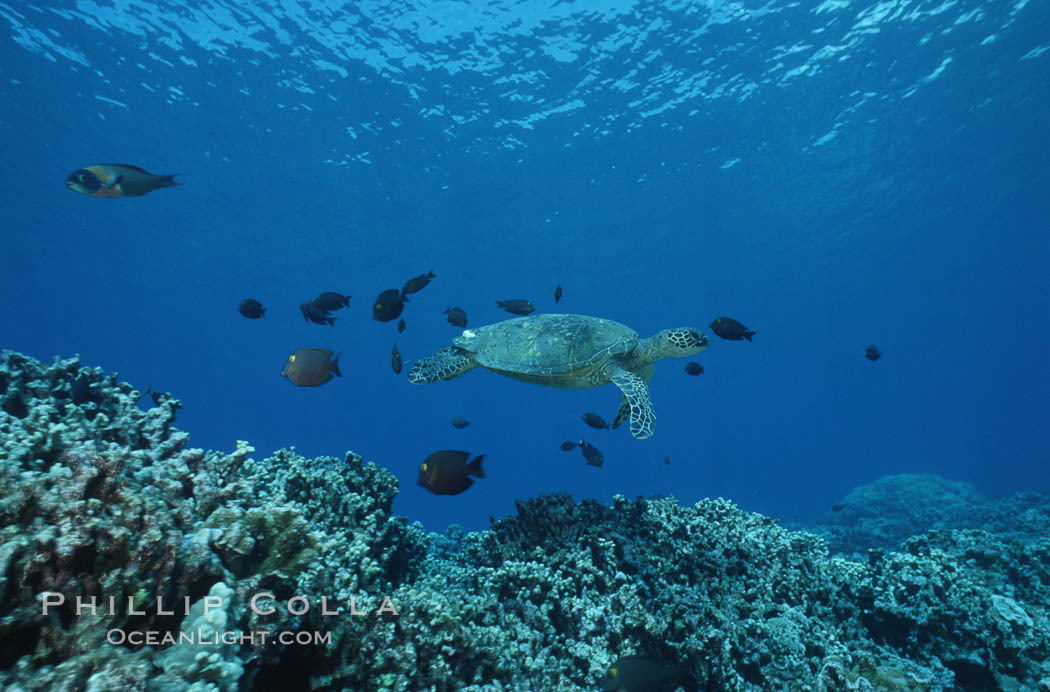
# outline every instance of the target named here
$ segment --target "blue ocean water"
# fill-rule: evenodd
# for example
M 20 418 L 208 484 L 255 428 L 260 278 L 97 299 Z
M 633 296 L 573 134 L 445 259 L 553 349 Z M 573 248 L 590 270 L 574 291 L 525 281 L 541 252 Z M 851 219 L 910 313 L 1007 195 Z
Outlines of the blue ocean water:
M 142 2 L 70 0 L 46 4 L 0 1 L 0 126 L 9 170 L 3 201 L 0 344 L 45 360 L 75 353 L 140 388 L 170 391 L 184 403 L 178 422 L 194 446 L 231 451 L 239 438 L 253 443 L 258 459 L 291 444 L 306 456 L 358 453 L 394 472 L 402 483 L 395 510 L 437 531 L 452 523 L 475 530 L 514 510 L 514 499 L 563 490 L 578 498 L 672 494 L 684 503 L 722 495 L 751 510 L 800 521 L 814 521 L 853 487 L 894 472 L 930 472 L 973 483 L 986 494 L 1049 489 L 1046 422 L 1050 417 L 1050 118 L 1050 8 L 1034 2 L 650 2 L 623 0 L 560 2 Z M 523 384 L 479 369 L 451 382 L 416 387 L 390 369 L 395 342 L 407 363 L 447 346 L 458 332 L 441 312 L 453 304 L 466 309 L 472 327 L 504 319 L 496 299 L 529 297 L 541 312 L 561 311 L 612 318 L 647 336 L 667 326 L 698 326 L 711 337 L 699 378 L 683 373 L 684 360 L 659 361 L 651 390 L 659 422 L 649 440 L 584 427 L 579 415 L 592 410 L 611 420 L 620 398 L 615 387 L 567 391 Z M 64 188 L 65 175 L 90 163 L 128 162 L 158 173 L 184 173 L 183 186 L 132 199 L 91 199 Z M 485 453 L 486 478 L 459 496 L 433 496 L 415 483 L 420 461 L 439 448 Z M 317 388 L 296 388 L 278 374 L 290 352 L 309 345 L 339 350 L 343 377 Z M 431 268 L 438 277 L 405 306 L 406 331 L 370 320 L 375 295 Z M 298 304 L 328 289 L 354 296 L 333 328 L 304 323 Z M 720 314 L 735 317 L 757 332 L 753 343 L 722 341 L 706 326 Z M 607 463 L 598 470 L 558 444 L 583 437 L 602 449 Z M 268 306 L 266 319 L 246 320 L 235 309 L 248 296 Z M 873 364 L 862 354 L 874 342 L 885 355 Z M 473 421 L 464 431 L 449 425 L 456 414 Z

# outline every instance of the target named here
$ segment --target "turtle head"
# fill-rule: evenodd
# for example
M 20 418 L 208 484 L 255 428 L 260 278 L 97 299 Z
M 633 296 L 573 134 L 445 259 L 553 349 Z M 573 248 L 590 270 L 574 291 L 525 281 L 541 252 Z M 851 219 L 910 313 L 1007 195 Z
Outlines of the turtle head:
M 708 345 L 708 337 L 698 330 L 693 328 L 676 328 L 663 330 L 646 340 L 644 344 L 646 355 L 654 361 L 659 358 L 670 357 L 678 358 L 691 356 L 704 350 Z

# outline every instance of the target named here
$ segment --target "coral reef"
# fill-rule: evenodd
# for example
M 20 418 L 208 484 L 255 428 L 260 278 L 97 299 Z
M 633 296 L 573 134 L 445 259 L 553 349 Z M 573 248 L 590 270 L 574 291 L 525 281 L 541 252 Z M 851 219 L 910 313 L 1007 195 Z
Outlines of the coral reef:
M 203 641 L 183 642 L 173 645 L 157 654 L 154 660 L 164 669 L 164 674 L 153 678 L 149 689 L 158 690 L 180 690 L 185 688 L 184 682 L 190 682 L 190 688 L 211 689 L 227 692 L 238 689 L 238 682 L 243 672 L 234 644 L 212 639 L 216 635 L 228 630 L 236 619 L 234 591 L 222 582 L 212 585 L 206 598 L 194 603 L 184 619 L 181 632 L 189 634 L 199 632 Z M 209 610 L 207 601 L 208 597 L 220 605 Z
M 1050 688 L 1050 539 L 1045 531 L 1048 499 L 1032 494 L 993 502 L 941 479 L 887 479 L 878 491 L 860 490 L 819 534 L 789 529 L 718 498 L 683 507 L 670 498 L 615 498 L 611 505 L 560 494 L 519 501 L 516 516 L 503 517 L 484 532 L 429 534 L 390 511 L 398 482 L 389 472 L 358 457 L 306 459 L 289 449 L 260 460 L 244 441 L 228 454 L 187 448 L 188 436 L 172 427 L 179 402 L 167 395 L 154 396 L 154 407 L 141 411 L 133 388 L 69 358 L 48 365 L 4 351 L 0 387 L 0 689 L 9 690 L 447 690 L 594 690 L 611 662 L 631 654 L 686 663 L 703 690 L 1022 690 Z M 975 529 L 960 523 L 974 508 L 999 520 Z M 897 505 L 901 487 L 942 501 Z M 293 639 L 320 635 L 309 645 Z
M 983 497 L 969 484 L 926 474 L 899 474 L 881 478 L 871 484 L 856 488 L 822 518 L 817 527 L 809 529 L 825 537 L 832 552 L 862 555 L 872 548 L 893 549 L 915 534 L 935 529 L 980 529 L 1021 541 L 1050 535 L 1050 504 L 1046 495 L 1033 492 L 1017 493 L 1010 497 L 992 498 Z

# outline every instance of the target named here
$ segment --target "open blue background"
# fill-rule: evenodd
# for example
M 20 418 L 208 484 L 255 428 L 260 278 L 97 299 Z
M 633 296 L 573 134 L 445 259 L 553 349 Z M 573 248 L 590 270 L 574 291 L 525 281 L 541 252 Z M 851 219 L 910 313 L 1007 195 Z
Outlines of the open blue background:
M 454 522 L 473 530 L 514 509 L 514 499 L 567 489 L 575 498 L 673 494 L 683 502 L 723 495 L 750 509 L 798 520 L 814 520 L 853 487 L 894 472 L 935 472 L 993 494 L 1048 487 L 1050 396 L 1050 89 L 1050 9 L 1037 3 L 948 2 L 936 12 L 922 5 L 827 2 L 817 8 L 754 4 L 449 2 L 345 7 L 323 3 L 137 3 L 126 12 L 120 3 L 82 1 L 0 7 L 0 130 L 7 167 L 0 261 L 0 345 L 47 360 L 76 353 L 139 387 L 173 392 L 184 404 L 177 423 L 198 447 L 232 450 L 236 439 L 250 440 L 260 458 L 285 445 L 309 456 L 357 452 L 396 473 L 402 485 L 395 509 L 437 531 Z M 652 392 L 659 419 L 654 438 L 586 429 L 578 415 L 593 410 L 611 419 L 620 397 L 616 389 L 560 390 L 526 385 L 479 370 L 453 382 L 419 387 L 392 373 L 388 356 L 395 341 L 408 363 L 446 345 L 457 332 L 440 313 L 451 304 L 466 308 L 472 327 L 505 318 L 495 299 L 530 297 L 540 310 L 592 314 L 624 322 L 645 336 L 667 326 L 699 326 L 712 337 L 702 377 L 685 376 L 682 361 L 658 362 Z M 184 186 L 135 199 L 95 200 L 67 191 L 61 181 L 74 169 L 98 162 L 130 162 L 157 173 L 185 172 Z M 485 453 L 487 477 L 459 497 L 435 497 L 414 483 L 420 461 L 438 448 Z M 314 344 L 340 351 L 343 377 L 319 388 L 295 388 L 278 375 L 289 353 Z M 407 332 L 370 320 L 373 296 L 430 268 L 439 277 L 406 305 Z M 333 329 L 304 323 L 297 305 L 326 289 L 354 295 Z M 731 315 L 758 332 L 753 343 L 721 341 L 706 326 L 718 315 Z M 558 445 L 583 436 L 603 450 L 607 464 L 598 470 Z M 245 320 L 234 309 L 243 297 L 256 297 L 269 308 L 264 320 Z M 862 357 L 869 342 L 886 354 L 875 364 Z M 461 432 L 448 423 L 457 414 L 473 422 Z M 566 295 L 556 307 L 551 292 L 560 283 Z

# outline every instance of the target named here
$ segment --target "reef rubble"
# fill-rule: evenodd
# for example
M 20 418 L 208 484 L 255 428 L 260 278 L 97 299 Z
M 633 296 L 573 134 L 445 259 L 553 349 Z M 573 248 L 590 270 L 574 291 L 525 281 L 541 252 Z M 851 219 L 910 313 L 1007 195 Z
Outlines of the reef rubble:
M 842 511 L 820 534 L 788 528 L 717 498 L 682 507 L 672 498 L 617 498 L 610 504 L 558 494 L 518 501 L 516 515 L 496 520 L 486 532 L 431 534 L 391 512 L 398 481 L 388 471 L 350 452 L 343 458 L 306 459 L 287 448 L 260 460 L 246 441 L 227 453 L 190 448 L 188 435 L 173 426 L 179 401 L 161 394 L 143 411 L 134 387 L 70 357 L 48 364 L 5 350 L 0 365 L 0 691 L 110 690 L 598 690 L 610 663 L 629 654 L 687 662 L 702 690 L 1050 690 L 1050 535 L 954 525 L 881 528 L 875 539 Z M 212 637 L 224 632 L 326 634 L 314 645 Z M 1018 499 L 1035 527 L 1050 518 L 1050 498 L 1030 493 Z M 858 517 L 875 521 L 882 494 L 851 500 Z M 931 481 L 954 501 L 969 491 Z M 132 633 L 157 635 L 162 643 L 133 642 Z

